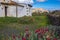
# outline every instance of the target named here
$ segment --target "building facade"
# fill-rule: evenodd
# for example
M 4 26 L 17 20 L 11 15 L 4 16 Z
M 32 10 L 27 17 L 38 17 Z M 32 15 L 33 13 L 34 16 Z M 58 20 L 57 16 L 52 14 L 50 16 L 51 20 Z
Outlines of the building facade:
M 19 17 L 28 16 L 32 16 L 32 6 L 29 4 L 20 3 L 20 4 L 15 2 L 11 0 L 0 0 L 0 17 L 7 17 L 5 16 L 12 17 Z

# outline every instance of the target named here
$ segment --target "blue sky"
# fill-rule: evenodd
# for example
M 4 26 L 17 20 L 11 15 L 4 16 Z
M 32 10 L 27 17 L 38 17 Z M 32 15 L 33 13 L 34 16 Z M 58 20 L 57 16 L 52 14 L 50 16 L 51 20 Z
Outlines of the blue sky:
M 33 6 L 33 8 L 43 8 L 49 10 L 60 10 L 60 0 L 33 0 L 34 3 L 32 4 Z
M 43 8 L 49 10 L 60 10 L 60 0 L 13 0 L 20 3 L 25 3 L 29 4 L 32 3 L 33 8 Z

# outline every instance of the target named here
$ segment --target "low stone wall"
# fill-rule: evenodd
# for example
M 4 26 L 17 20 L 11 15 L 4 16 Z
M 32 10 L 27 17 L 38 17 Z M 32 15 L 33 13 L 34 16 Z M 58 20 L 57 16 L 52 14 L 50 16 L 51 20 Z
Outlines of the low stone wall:
M 51 24 L 53 25 L 60 26 L 60 15 L 49 14 L 47 15 L 49 19 Z

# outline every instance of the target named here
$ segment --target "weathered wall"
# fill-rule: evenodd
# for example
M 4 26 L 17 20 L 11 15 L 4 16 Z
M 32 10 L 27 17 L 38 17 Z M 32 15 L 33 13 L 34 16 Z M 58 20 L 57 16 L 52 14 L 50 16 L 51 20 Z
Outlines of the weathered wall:
M 12 2 L 9 0 L 5 0 L 6 3 Z
M 55 15 L 54 17 L 52 13 L 52 15 L 48 15 L 49 20 L 52 26 L 53 25 L 60 26 L 60 16 Z
M 8 5 L 3 6 L 5 5 L 1 5 L 0 8 L 0 17 L 4 17 L 5 15 L 5 6 L 7 6 L 7 16 L 12 17 L 16 17 L 16 12 L 17 14 L 17 17 L 30 16 L 32 16 L 32 11 L 31 7 L 27 6 L 29 5 L 24 5 L 24 7 L 17 6 L 17 8 L 16 10 L 16 6 L 12 5 L 8 6 Z M 15 11 L 17 10 L 17 12 Z
M 4 5 L 0 5 L 0 17 L 4 17 L 5 15 L 5 10 Z
M 25 7 L 22 7 L 18 6 L 18 17 L 27 16 L 32 16 L 32 11 L 31 7 L 30 7 L 26 5 L 23 6 Z
M 21 17 L 25 15 L 22 13 L 26 11 L 23 11 L 24 9 L 24 7 L 22 7 L 18 6 L 17 11 L 18 17 Z
M 3 1 L 5 0 L 0 0 L 0 2 L 6 2 L 7 3 L 12 1 L 8 0 Z
M 5 2 L 2 0 L 0 0 L 0 2 Z
M 8 6 L 7 11 L 7 16 L 12 17 L 16 17 L 16 6 Z
M 25 6 L 26 8 L 26 15 L 28 16 L 32 16 L 32 8 L 27 5 Z
M 33 8 L 29 7 L 29 16 L 32 16 L 32 9 Z

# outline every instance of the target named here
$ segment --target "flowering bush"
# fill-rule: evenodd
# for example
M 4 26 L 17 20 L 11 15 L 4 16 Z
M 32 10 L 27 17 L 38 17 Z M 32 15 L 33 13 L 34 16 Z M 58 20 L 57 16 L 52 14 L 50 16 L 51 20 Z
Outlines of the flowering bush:
M 19 34 L 12 33 L 12 35 L 4 34 L 6 35 L 2 34 L 4 35 L 0 35 L 0 39 L 3 40 L 58 40 L 59 39 L 60 40 L 60 34 L 59 33 L 60 31 L 57 31 L 60 29 L 54 28 L 52 29 L 48 28 L 44 28 L 44 27 L 37 29 L 34 31 L 30 31 L 28 27 L 27 28 L 26 26 L 25 31 L 24 33 L 19 32 L 21 33 Z

